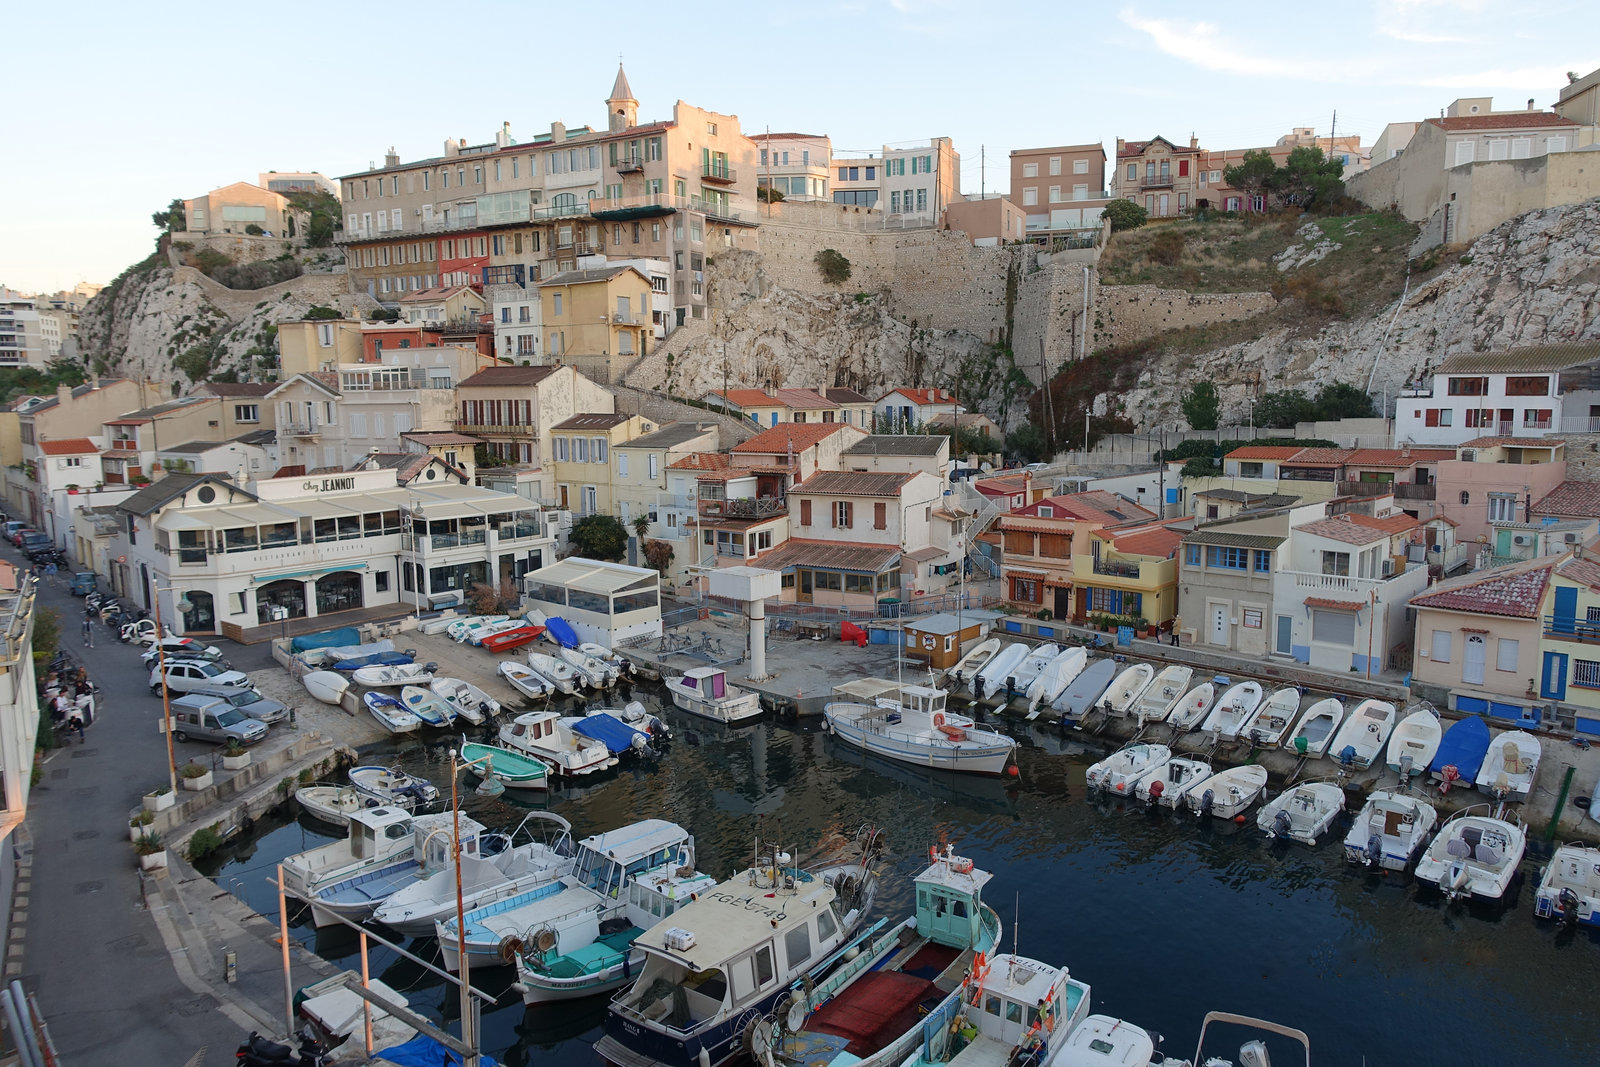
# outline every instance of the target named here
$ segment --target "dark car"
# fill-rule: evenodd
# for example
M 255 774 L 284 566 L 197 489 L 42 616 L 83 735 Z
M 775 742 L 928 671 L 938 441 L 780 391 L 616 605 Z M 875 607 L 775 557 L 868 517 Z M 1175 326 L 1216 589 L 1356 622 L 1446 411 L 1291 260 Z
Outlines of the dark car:
M 38 553 L 45 551 L 54 551 L 55 547 L 53 540 L 49 535 L 33 531 L 28 531 L 22 535 L 19 545 L 25 555 L 32 559 Z
M 69 593 L 79 596 L 85 596 L 97 590 L 97 573 L 90 571 L 79 571 L 72 574 L 69 586 Z

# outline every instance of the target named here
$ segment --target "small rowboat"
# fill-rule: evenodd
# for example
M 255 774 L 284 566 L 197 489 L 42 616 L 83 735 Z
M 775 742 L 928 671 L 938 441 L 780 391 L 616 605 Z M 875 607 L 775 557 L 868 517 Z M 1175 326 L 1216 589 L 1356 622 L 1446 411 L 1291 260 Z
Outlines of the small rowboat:
M 549 697 L 556 687 L 541 675 L 530 668 L 513 661 L 502 661 L 498 668 L 500 675 L 514 688 L 526 696 L 536 699 Z
M 425 725 L 435 727 L 449 727 L 455 720 L 455 711 L 444 700 L 429 690 L 416 686 L 409 685 L 402 688 L 400 698 L 402 705 Z
M 490 627 L 508 620 L 510 616 L 503 614 L 497 615 L 480 615 L 457 619 L 447 624 L 445 633 L 459 643 L 470 642 Z
M 401 704 L 397 698 L 391 695 L 375 692 L 363 693 L 363 702 L 375 719 L 391 733 L 395 734 L 412 732 L 419 728 L 421 721 Z
M 463 740 L 460 749 L 461 756 L 470 763 L 473 772 L 481 778 L 492 776 L 508 788 L 516 789 L 541 790 L 549 788 L 549 768 L 545 763 L 531 755 L 499 746 Z
M 328 704 L 339 705 L 345 692 L 351 684 L 351 679 L 342 674 L 330 671 L 317 671 L 303 675 L 302 682 L 307 690 L 315 699 Z
M 319 784 L 302 787 L 296 790 L 295 799 L 305 813 L 327 824 L 342 827 L 349 826 L 350 814 L 366 806 L 354 788 L 349 786 Z
M 539 626 L 524 625 L 487 635 L 478 643 L 487 651 L 498 653 L 527 644 L 536 639 L 544 632 L 544 628 Z
M 437 677 L 430 684 L 430 689 L 452 707 L 457 716 L 477 726 L 500 711 L 499 702 L 477 687 L 461 679 L 446 677 Z

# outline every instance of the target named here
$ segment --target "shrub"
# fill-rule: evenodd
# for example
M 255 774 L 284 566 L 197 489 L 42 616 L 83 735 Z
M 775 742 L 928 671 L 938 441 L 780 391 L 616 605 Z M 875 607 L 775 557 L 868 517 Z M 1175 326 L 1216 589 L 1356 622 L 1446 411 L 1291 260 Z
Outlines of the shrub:
M 253 236 L 261 236 L 265 234 L 265 230 L 260 225 L 253 223 L 249 223 L 245 229 L 245 234 Z
M 621 560 L 627 551 L 628 532 L 620 520 L 611 515 L 595 514 L 579 519 L 573 526 L 569 536 L 576 553 L 586 558 L 607 561 Z
M 786 198 L 784 192 L 775 188 L 763 185 L 757 187 L 757 197 L 759 202 L 781 202 Z
M 214 349 L 214 345 L 208 341 L 191 347 L 175 358 L 173 362 L 174 368 L 184 374 L 193 382 L 205 380 L 210 370 Z
M 183 765 L 180 772 L 183 778 L 192 780 L 200 778 L 209 773 L 209 769 L 203 765 L 194 762 L 190 762 Z
M 134 848 L 137 854 L 142 856 L 155 854 L 165 848 L 161 836 L 158 832 L 148 832 L 140 835 L 134 842 Z
M 1215 384 L 1208 380 L 1200 381 L 1187 393 L 1180 398 L 1180 405 L 1185 418 L 1194 430 L 1216 430 L 1220 416 L 1220 401 Z
M 301 264 L 291 258 L 281 258 L 239 265 L 230 264 L 207 273 L 220 283 L 232 289 L 241 290 L 258 289 L 297 277 L 302 274 Z
M 337 319 L 341 317 L 341 313 L 337 309 L 320 305 L 315 305 L 308 309 L 304 317 L 307 320 L 316 321 Z
M 214 277 L 217 271 L 233 265 L 233 260 L 226 254 L 210 247 L 203 247 L 188 258 L 188 264 L 206 275 Z
M 198 862 L 224 845 L 224 838 L 214 825 L 197 830 L 190 838 L 186 853 L 187 858 L 191 863 Z
M 830 247 L 817 252 L 813 259 L 824 281 L 830 284 L 841 284 L 851 278 L 851 263 L 845 256 Z
M 154 820 L 154 813 L 146 809 L 138 812 L 130 818 L 130 827 L 142 827 L 150 825 Z
M 644 543 L 643 553 L 646 564 L 659 572 L 664 574 L 674 558 L 674 549 L 667 541 L 651 539 Z
M 1152 239 L 1148 252 L 1149 259 L 1157 263 L 1168 266 L 1176 265 L 1182 257 L 1186 243 L 1186 237 L 1180 232 L 1170 227 L 1158 234 Z
M 1144 225 L 1148 220 L 1148 212 L 1142 207 L 1132 201 L 1118 199 L 1108 203 L 1101 214 L 1110 221 L 1112 233 L 1134 229 Z

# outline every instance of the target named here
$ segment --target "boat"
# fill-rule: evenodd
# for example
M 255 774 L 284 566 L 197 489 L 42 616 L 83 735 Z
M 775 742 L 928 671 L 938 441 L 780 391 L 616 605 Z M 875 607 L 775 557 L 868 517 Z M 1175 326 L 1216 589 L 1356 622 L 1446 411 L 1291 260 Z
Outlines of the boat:
M 520 625 L 488 634 L 478 641 L 479 646 L 492 653 L 499 653 L 523 646 L 535 640 L 545 632 L 544 627 L 528 625 Z
M 1253 716 L 1263 699 L 1263 690 L 1260 684 L 1253 680 L 1247 680 L 1232 685 L 1221 694 L 1200 730 L 1213 733 L 1218 739 L 1232 740 L 1237 738 L 1243 725 Z
M 378 804 L 411 810 L 436 803 L 441 799 L 439 791 L 432 783 L 423 778 L 412 775 L 397 767 L 387 768 L 375 765 L 351 767 L 348 773 L 351 784 L 360 795 Z
M 1183 792 L 1198 782 L 1212 775 L 1212 766 L 1203 760 L 1181 757 L 1172 757 L 1163 765 L 1137 781 L 1134 786 L 1134 797 L 1160 807 L 1175 808 L 1179 806 Z
M 1276 747 L 1298 715 L 1302 693 L 1297 687 L 1284 687 L 1272 693 L 1240 729 L 1238 736 L 1248 740 L 1253 747 L 1266 748 Z
M 1478 715 L 1468 715 L 1454 722 L 1444 733 L 1438 750 L 1428 766 L 1430 777 L 1440 783 L 1440 791 L 1446 794 L 1454 782 L 1462 782 L 1467 789 L 1473 787 L 1481 769 L 1491 741 L 1491 731 L 1486 722 Z
M 1155 668 L 1149 664 L 1140 663 L 1129 666 L 1122 670 L 1096 703 L 1096 708 L 1112 715 L 1127 714 L 1154 679 Z
M 454 709 L 445 701 L 429 689 L 413 685 L 408 685 L 401 688 L 400 700 L 403 706 L 425 725 L 432 727 L 447 727 L 453 724 L 455 717 Z
M 342 674 L 331 671 L 313 671 L 302 676 L 301 680 L 308 693 L 320 702 L 337 706 L 341 704 L 343 696 L 351 684 L 351 679 Z
M 467 741 L 464 737 L 458 751 L 473 773 L 482 779 L 494 778 L 509 789 L 544 790 L 549 788 L 550 769 L 543 761 L 527 753 L 488 743 Z
M 1006 646 L 973 675 L 973 694 L 980 699 L 985 695 L 995 693 L 1006 686 L 1008 678 L 1013 676 L 1017 668 L 1029 654 L 1030 646 L 1021 642 L 1014 642 Z
M 1484 901 L 1499 901 L 1506 895 L 1517 872 L 1526 849 L 1526 832 L 1520 821 L 1491 817 L 1487 803 L 1462 809 L 1444 823 L 1438 835 L 1417 863 L 1415 875 L 1418 880 L 1434 885 L 1451 900 L 1466 894 Z
M 537 711 L 525 713 L 499 727 L 498 736 L 501 743 L 507 747 L 531 754 L 547 764 L 553 773 L 559 776 L 587 775 L 615 766 L 617 762 L 604 743 L 574 733 L 560 722 L 561 716 L 556 711 Z
M 526 655 L 527 665 L 562 694 L 575 694 L 582 683 L 580 674 L 570 665 L 545 653 L 529 650 Z
M 467 909 L 481 907 L 554 881 L 575 869 L 577 853 L 571 839 L 571 826 L 564 818 L 549 812 L 529 812 L 508 838 L 508 846 L 490 855 L 462 856 L 461 866 L 462 904 Z M 455 868 L 454 863 L 392 893 L 373 913 L 372 918 L 407 936 L 426 936 L 435 932 L 436 923 L 455 914 L 457 902 Z
M 1330 696 L 1317 701 L 1308 708 L 1300 718 L 1292 733 L 1283 743 L 1284 748 L 1304 757 L 1320 757 L 1325 754 L 1332 739 L 1344 718 L 1344 706 L 1338 698 Z
M 650 735 L 643 730 L 624 722 L 620 718 L 606 715 L 585 715 L 579 716 L 562 716 L 559 722 L 576 735 L 602 742 L 613 756 L 636 755 L 647 755 L 654 758 L 658 755 L 650 743 Z
M 525 696 L 535 699 L 548 698 L 557 688 L 553 683 L 532 669 L 514 661 L 507 660 L 498 663 L 498 673 L 506 682 Z
M 971 718 L 946 711 L 946 692 L 926 686 L 903 685 L 897 698 L 880 698 L 873 704 L 834 702 L 824 707 L 825 729 L 850 745 L 899 761 L 922 766 L 992 775 L 1004 775 L 1015 754 L 1016 740 L 975 723 Z
M 1208 680 L 1185 693 L 1169 714 L 1167 720 L 1174 738 L 1191 730 L 1205 719 L 1212 707 L 1216 692 L 1216 683 Z
M 1600 848 L 1573 843 L 1557 847 L 1542 872 L 1534 903 L 1535 915 L 1540 918 L 1554 918 L 1566 924 L 1593 926 L 1600 925 Z
M 509 620 L 509 615 L 500 614 L 496 615 L 476 615 L 456 619 L 447 624 L 444 631 L 451 639 L 459 643 L 470 643 L 473 636 L 490 627 Z
M 621 709 L 611 708 L 590 708 L 585 711 L 585 716 L 605 715 L 613 717 L 630 726 L 647 734 L 652 744 L 658 746 L 668 743 L 672 738 L 671 728 L 667 722 L 651 712 L 639 701 L 631 701 Z
M 962 988 L 949 1018 L 934 1020 L 927 1039 L 904 1063 L 904 1067 L 1001 1067 L 1005 1065 L 1051 1067 L 1087 1019 L 1091 998 L 1090 987 L 1061 968 L 1010 953 L 1000 953 L 987 960 L 975 970 L 972 981 Z
M 327 669 L 347 673 L 367 666 L 392 666 L 414 663 L 414 654 L 400 651 L 387 651 L 374 653 L 346 659 L 328 660 L 324 651 L 324 661 L 330 663 Z
M 978 672 L 1000 651 L 1002 641 L 998 638 L 988 638 L 978 644 L 962 656 L 958 662 L 946 672 L 946 678 L 952 682 L 954 690 L 958 690 L 964 685 L 969 685 Z
M 1235 1061 L 1206 1053 L 1205 1046 L 1207 1031 L 1213 1023 L 1222 1023 L 1231 1027 L 1243 1026 L 1290 1039 L 1300 1046 L 1299 1053 L 1293 1062 L 1310 1066 L 1310 1038 L 1303 1031 L 1261 1018 L 1214 1010 L 1207 1012 L 1204 1018 L 1193 1059 L 1187 1060 L 1164 1056 L 1159 1059 L 1152 1057 L 1149 1062 L 1160 1067 L 1232 1067 Z M 1268 1067 L 1270 1060 L 1268 1045 L 1258 1037 L 1242 1042 L 1238 1047 L 1237 1060 L 1239 1067 Z M 1071 1065 L 1074 1067 L 1087 1067 L 1088 1063 L 1106 1064 L 1104 1059 Z M 1123 1062 L 1142 1066 L 1142 1062 L 1130 1059 Z
M 758 1021 L 792 990 L 825 982 L 836 969 L 850 964 L 888 923 L 882 919 L 863 932 L 856 931 L 872 901 L 875 884 L 869 857 L 820 869 L 801 869 L 786 853 L 774 851 L 758 855 L 752 867 L 709 889 L 633 941 L 646 958 L 632 985 L 612 999 L 596 1051 L 609 1063 L 631 1064 L 649 1061 L 681 1067 L 718 1067 L 744 1052 L 747 1036 L 762 1028 Z
M 1223 770 L 1195 783 L 1183 792 L 1182 799 L 1185 806 L 1197 815 L 1210 814 L 1222 819 L 1231 819 L 1243 813 L 1264 790 L 1268 777 L 1267 769 L 1259 765 L 1247 765 Z
M 1492 739 L 1476 779 L 1477 788 L 1499 800 L 1523 801 L 1529 797 L 1536 776 L 1541 755 L 1541 745 L 1537 737 L 1520 730 L 1503 732 Z
M 1374 699 L 1366 699 L 1356 706 L 1334 737 L 1329 747 L 1329 755 L 1341 764 L 1348 763 L 1363 769 L 1369 767 L 1382 751 L 1395 723 L 1396 709 L 1392 703 Z
M 1193 667 L 1173 663 L 1157 673 L 1134 705 L 1133 715 L 1140 727 L 1150 723 L 1165 721 L 1182 698 L 1193 674 Z
M 371 688 L 418 686 L 426 684 L 433 678 L 436 665 L 432 663 L 424 664 L 412 664 L 361 668 L 351 673 L 350 677 L 353 682 L 364 687 Z
M 1082 720 L 1116 675 L 1118 666 L 1111 658 L 1098 658 L 1090 661 L 1085 668 L 1052 704 L 1052 708 L 1060 713 L 1060 721 L 1064 724 L 1076 724 Z
M 1062 653 L 1062 647 L 1052 643 L 1045 643 L 1034 648 L 1017 667 L 1011 678 L 1015 692 L 1019 695 L 1025 694 L 1048 665 Z
M 432 692 L 445 701 L 457 716 L 474 725 L 479 725 L 500 712 L 499 702 L 477 687 L 459 678 L 447 677 L 436 677 L 428 684 Z
M 1398 792 L 1378 791 L 1369 795 L 1364 805 L 1354 818 L 1344 841 L 1344 853 L 1346 862 L 1403 873 L 1414 862 L 1431 835 L 1438 821 L 1436 808 L 1420 799 Z
M 1041 705 L 1050 705 L 1083 670 L 1088 660 L 1087 651 L 1081 647 L 1075 646 L 1060 652 L 1039 674 L 1029 686 L 1027 692 L 1027 712 L 1031 718 L 1035 713 L 1035 709 Z
M 982 891 L 993 876 L 947 846 L 930 849 L 930 865 L 915 878 L 915 915 L 869 941 L 856 958 L 810 988 L 793 989 L 773 1010 L 780 1023 L 773 1062 L 821 1067 L 896 1067 L 933 1036 L 943 1036 L 960 1010 L 962 993 L 973 983 L 972 970 L 993 954 L 1001 939 L 1001 920 L 982 899 Z
M 550 636 L 560 648 L 577 649 L 582 642 L 572 624 L 560 616 L 543 617 L 537 612 L 530 612 L 528 618 L 529 622 L 545 625 Z
M 305 813 L 329 825 L 348 827 L 350 814 L 368 805 L 353 787 L 328 784 L 314 784 L 298 788 L 294 794 L 296 802 Z
M 1257 824 L 1270 840 L 1286 839 L 1314 846 L 1319 839 L 1345 811 L 1345 794 L 1339 785 L 1327 782 L 1304 782 L 1290 787 L 1263 805 L 1257 816 Z
M 377 1005 L 365 1000 L 349 986 L 365 985 L 366 989 L 391 1004 L 401 1007 L 411 1006 L 405 996 L 377 978 L 369 978 L 364 983 L 359 971 L 350 970 L 296 989 L 292 999 L 295 1012 L 308 1021 L 312 1033 L 326 1050 L 336 1049 L 356 1035 L 363 1035 L 356 1043 L 363 1046 L 368 1020 L 372 1028 L 374 1047 L 390 1049 L 417 1034 L 415 1030 Z M 249 1062 L 242 1058 L 237 1062 Z
M 728 683 L 725 669 L 708 666 L 688 669 L 683 675 L 669 678 L 666 687 L 677 707 L 693 714 L 724 723 L 736 723 L 755 718 L 762 712 L 758 693 L 740 689 Z
M 615 684 L 620 675 L 620 671 L 600 660 L 576 649 L 563 647 L 556 650 L 556 658 L 572 667 L 585 684 L 594 689 L 607 688 Z
M 1390 770 L 1407 777 L 1424 773 L 1437 752 L 1442 739 L 1442 729 L 1436 712 L 1431 705 L 1423 705 L 1401 719 L 1391 735 L 1388 745 L 1386 763 Z
M 361 696 L 363 704 L 378 722 L 391 734 L 400 734 L 414 731 L 422 725 L 422 721 L 410 711 L 395 696 L 375 691 L 368 691 Z
M 1127 746 L 1091 766 L 1086 773 L 1086 784 L 1090 790 L 1098 789 L 1121 794 L 1131 794 L 1138 782 L 1157 771 L 1171 759 L 1172 751 L 1167 745 L 1136 743 Z
M 626 657 L 602 645 L 592 642 L 582 642 L 577 647 L 578 651 L 598 660 L 617 671 L 619 679 L 634 672 L 634 664 Z
M 1139 1067 L 1162 1062 L 1154 1059 L 1157 1037 L 1141 1027 L 1117 1018 L 1099 1014 L 1088 1016 L 1072 1030 L 1050 1067 L 1105 1067 L 1109 1065 L 1133 1065 Z

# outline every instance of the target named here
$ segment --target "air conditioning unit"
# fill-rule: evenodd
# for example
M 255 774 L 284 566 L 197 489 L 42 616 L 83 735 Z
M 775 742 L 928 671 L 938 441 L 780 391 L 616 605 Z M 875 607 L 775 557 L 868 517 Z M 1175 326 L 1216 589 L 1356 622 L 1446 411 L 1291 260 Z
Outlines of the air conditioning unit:
M 1512 540 L 1513 545 L 1524 547 L 1534 544 L 1534 534 L 1523 534 L 1517 534 L 1513 535 Z
M 1579 537 L 1577 533 L 1572 532 L 1564 533 L 1564 540 L 1566 544 L 1577 544 L 1579 541 Z

